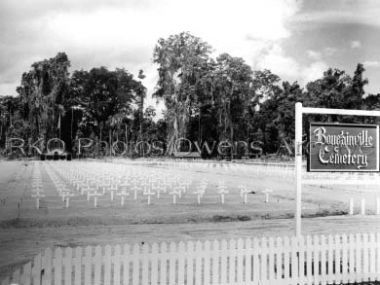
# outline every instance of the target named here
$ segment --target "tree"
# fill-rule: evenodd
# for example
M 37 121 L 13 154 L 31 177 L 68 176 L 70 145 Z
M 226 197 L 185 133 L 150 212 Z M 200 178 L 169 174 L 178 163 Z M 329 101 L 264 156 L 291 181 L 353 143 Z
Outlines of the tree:
M 192 110 L 196 107 L 197 103 L 195 90 L 200 78 L 201 68 L 209 59 L 211 48 L 207 43 L 189 33 L 184 32 L 176 35 L 173 35 L 166 39 L 160 38 L 154 50 L 154 62 L 159 65 L 158 70 L 159 78 L 157 84 L 157 89 L 154 94 L 156 97 L 163 98 L 167 109 L 165 116 L 168 123 L 168 142 L 169 140 L 168 153 L 171 154 L 174 152 L 174 141 L 180 137 L 185 136 L 188 130 L 188 125 Z
M 236 134 L 240 134 L 244 137 L 244 118 L 247 113 L 248 102 L 252 95 L 252 75 L 253 73 L 250 67 L 246 64 L 242 58 L 233 57 L 228 54 L 223 54 L 216 58 L 216 66 L 214 72 L 214 97 L 216 102 L 219 131 L 219 139 L 222 140 L 228 139 L 233 142 Z
M 63 106 L 68 94 L 69 76 L 68 70 L 70 62 L 66 54 L 61 52 L 52 58 L 34 63 L 31 70 L 22 75 L 21 85 L 16 89 L 21 98 L 22 103 L 26 105 L 29 112 L 28 120 L 33 132 L 32 134 L 35 138 L 41 135 L 45 137 L 58 137 L 61 126 L 57 124 L 59 123 L 63 112 Z
M 135 89 L 136 91 L 136 102 L 138 106 L 138 114 L 137 118 L 139 122 L 139 139 L 141 139 L 143 134 L 144 113 L 144 100 L 146 96 L 146 89 L 142 84 L 140 80 L 136 85 Z M 139 79 L 142 80 L 146 77 L 143 72 L 143 70 L 140 70 L 138 76 Z

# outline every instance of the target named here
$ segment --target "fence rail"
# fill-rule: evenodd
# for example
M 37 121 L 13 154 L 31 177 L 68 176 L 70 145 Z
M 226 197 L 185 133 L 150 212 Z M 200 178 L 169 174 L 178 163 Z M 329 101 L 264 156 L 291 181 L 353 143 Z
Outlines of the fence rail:
M 123 285 L 154 284 L 196 284 L 331 284 L 350 283 L 380 280 L 380 233 L 362 234 L 320 235 L 296 237 L 258 238 L 206 241 L 152 244 L 145 244 L 87 247 L 47 249 L 21 268 L 13 272 L 12 276 L 2 281 L 1 285 L 16 284 L 38 285 L 105 284 Z

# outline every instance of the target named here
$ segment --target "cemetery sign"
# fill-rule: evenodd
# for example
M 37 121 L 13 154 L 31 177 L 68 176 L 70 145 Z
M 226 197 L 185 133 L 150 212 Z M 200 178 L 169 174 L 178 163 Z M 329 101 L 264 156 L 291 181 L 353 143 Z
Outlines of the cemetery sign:
M 349 171 L 353 172 L 360 171 L 370 171 L 372 172 L 379 171 L 379 125 L 346 124 L 311 123 L 309 135 L 310 143 L 308 162 L 308 171 L 329 171 L 333 172 L 342 171 Z

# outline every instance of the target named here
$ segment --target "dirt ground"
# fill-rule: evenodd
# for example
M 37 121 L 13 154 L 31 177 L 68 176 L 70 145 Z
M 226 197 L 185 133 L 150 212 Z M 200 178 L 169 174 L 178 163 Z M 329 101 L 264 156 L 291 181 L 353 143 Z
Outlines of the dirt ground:
M 46 197 L 41 203 L 41 207 L 38 211 L 34 206 L 34 200 L 30 197 L 31 177 L 34 161 L 0 161 L 0 278 L 17 266 L 29 260 L 41 250 L 50 247 L 56 247 L 96 245 L 188 240 L 193 239 L 210 240 L 214 239 L 261 236 L 293 235 L 294 231 L 295 189 L 292 177 L 274 175 L 269 172 L 265 175 L 260 172 L 254 173 L 222 170 L 218 168 L 174 168 L 164 165 L 148 166 L 172 173 L 180 173 L 191 176 L 194 182 L 190 188 L 194 188 L 197 182 L 203 179 L 208 181 L 208 192 L 201 205 L 197 205 L 195 195 L 190 191 L 175 205 L 171 205 L 171 197 L 163 195 L 159 200 L 155 199 L 151 205 L 147 206 L 145 197 L 139 197 L 137 203 L 128 198 L 123 208 L 117 201 L 112 201 L 106 197 L 100 199 L 98 208 L 94 208 L 84 197 L 73 198 L 69 210 L 65 208 L 43 166 L 42 174 Z M 375 202 L 378 194 L 378 186 L 361 186 L 318 185 L 303 187 L 303 216 L 302 225 L 304 234 L 327 233 L 375 232 L 380 230 L 380 217 L 375 215 L 361 216 L 347 216 L 349 198 L 355 198 L 357 212 L 360 199 L 365 198 L 367 202 L 367 209 L 370 214 L 375 212 Z M 226 198 L 226 203 L 222 206 L 215 191 L 217 184 L 223 179 L 230 192 Z M 242 203 L 238 187 L 241 183 L 245 185 L 251 190 L 247 204 Z M 264 203 L 264 189 L 271 189 L 269 203 Z

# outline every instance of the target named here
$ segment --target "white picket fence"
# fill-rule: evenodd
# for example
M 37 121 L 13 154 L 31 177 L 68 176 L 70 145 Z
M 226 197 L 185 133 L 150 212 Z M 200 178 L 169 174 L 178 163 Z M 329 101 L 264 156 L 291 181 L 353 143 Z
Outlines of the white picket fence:
M 2 285 L 13 284 L 44 285 L 99 284 L 132 285 L 145 284 L 190 284 L 194 285 L 207 284 L 338 284 L 380 280 L 380 233 L 372 234 L 328 235 L 305 236 L 298 239 L 294 237 L 262 238 L 197 242 L 188 242 L 135 245 L 126 245 L 67 248 L 48 249 L 18 270 L 14 271 L 11 277 L 3 280 Z

